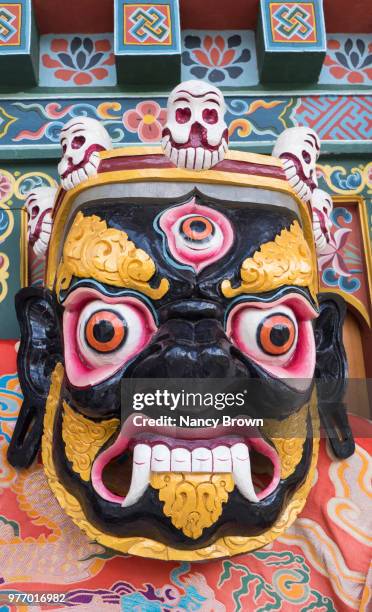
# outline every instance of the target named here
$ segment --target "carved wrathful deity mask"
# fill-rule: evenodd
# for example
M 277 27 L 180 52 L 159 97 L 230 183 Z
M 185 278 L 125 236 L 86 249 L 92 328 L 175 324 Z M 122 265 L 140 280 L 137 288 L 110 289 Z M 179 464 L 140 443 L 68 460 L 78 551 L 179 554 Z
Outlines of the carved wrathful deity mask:
M 304 504 L 313 479 L 317 458 L 319 427 L 318 410 L 338 456 L 347 457 L 354 449 L 342 402 L 346 366 L 341 337 L 343 310 L 342 300 L 329 294 L 318 296 L 317 273 L 311 218 L 308 209 L 289 184 L 280 158 L 229 151 L 216 170 L 185 170 L 184 159 L 178 168 L 157 148 L 101 152 L 98 173 L 69 191 L 60 190 L 56 198 L 44 288 L 23 289 L 17 296 L 16 305 L 22 333 L 18 370 L 25 398 L 9 451 L 10 462 L 22 468 L 32 463 L 41 440 L 43 462 L 52 491 L 71 518 L 92 538 L 115 550 L 159 559 L 202 560 L 250 551 L 269 543 L 291 524 Z M 138 426 L 132 414 L 121 419 L 121 390 L 123 381 L 151 379 L 241 379 L 250 389 L 238 411 L 239 418 L 263 418 L 263 427 L 245 425 L 217 428 Z M 200 412 L 205 418 L 217 415 L 213 407 L 204 406 Z M 328 396 L 314 383 L 327 380 Z M 343 432 L 343 440 L 331 436 L 336 427 Z

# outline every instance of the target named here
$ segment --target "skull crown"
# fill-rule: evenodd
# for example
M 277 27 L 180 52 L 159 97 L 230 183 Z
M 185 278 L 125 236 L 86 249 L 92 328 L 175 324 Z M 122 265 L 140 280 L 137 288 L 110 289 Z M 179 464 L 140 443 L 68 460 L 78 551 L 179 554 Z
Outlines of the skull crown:
M 98 120 L 87 117 L 75 117 L 69 121 L 61 131 L 60 139 L 63 155 L 58 167 L 58 171 L 61 179 L 61 183 L 64 189 L 68 190 L 73 188 L 90 177 L 96 175 L 100 161 L 99 152 L 104 150 L 108 150 L 112 148 L 112 141 L 106 129 Z
M 293 127 L 285 130 L 281 133 L 276 142 L 272 154 L 274 156 L 282 159 L 287 180 L 301 199 L 305 202 L 310 201 L 312 192 L 318 186 L 316 175 L 316 163 L 318 159 L 320 151 L 320 141 L 318 136 L 310 127 Z
M 225 109 L 225 103 L 223 95 L 219 89 L 208 83 L 196 80 L 191 80 L 179 84 L 169 95 L 167 109 L 167 121 L 162 134 L 162 147 L 165 155 L 178 167 L 197 171 L 209 169 L 224 159 L 228 146 L 228 129 L 224 119 Z
M 57 189 L 52 187 L 39 187 L 31 191 L 28 195 L 25 204 L 28 216 L 28 240 L 35 254 L 40 257 L 44 256 L 47 250 L 49 242 L 52 226 L 52 213 Z

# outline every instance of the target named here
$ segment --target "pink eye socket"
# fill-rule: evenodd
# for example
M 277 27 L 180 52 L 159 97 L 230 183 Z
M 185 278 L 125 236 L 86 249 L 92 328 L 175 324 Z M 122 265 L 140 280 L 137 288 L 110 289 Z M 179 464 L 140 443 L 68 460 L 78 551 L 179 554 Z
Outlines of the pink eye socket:
M 191 112 L 190 108 L 186 107 L 184 108 L 179 108 L 176 110 L 175 117 L 177 122 L 181 124 L 187 123 L 190 120 L 191 116 Z
M 38 206 L 34 206 L 31 211 L 31 218 L 32 220 L 36 218 L 39 213 L 40 210 Z
M 108 298 L 101 295 L 98 291 L 84 288 L 78 288 L 70 294 L 66 301 L 63 319 L 64 347 L 66 364 L 66 373 L 70 383 L 77 387 L 81 387 L 96 384 L 110 377 L 144 349 L 150 342 L 152 337 L 156 330 L 156 326 L 151 313 L 145 305 L 134 297 Z
M 203 110 L 202 116 L 204 121 L 209 124 L 213 124 L 217 123 L 218 119 L 218 114 L 216 109 L 209 109 L 207 108 Z
M 84 144 L 86 140 L 84 136 L 75 136 L 72 141 L 71 145 L 73 149 L 77 149 L 81 148 Z
M 309 153 L 307 151 L 303 150 L 302 153 L 303 160 L 308 164 L 311 162 L 311 157 Z

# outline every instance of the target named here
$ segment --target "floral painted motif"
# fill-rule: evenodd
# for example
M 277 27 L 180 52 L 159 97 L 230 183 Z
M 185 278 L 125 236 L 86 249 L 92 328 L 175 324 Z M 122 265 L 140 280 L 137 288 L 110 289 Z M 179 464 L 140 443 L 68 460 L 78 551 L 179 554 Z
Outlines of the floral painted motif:
M 41 60 L 40 85 L 58 84 L 60 86 L 84 86 L 101 84 L 106 85 L 115 85 L 115 57 L 112 50 L 112 35 L 96 35 L 86 36 L 66 35 L 62 37 L 57 37 L 48 35 L 41 38 Z
M 333 81 L 351 84 L 368 84 L 372 78 L 372 42 L 367 36 L 357 35 L 332 35 L 328 38 L 327 45 L 328 51 L 324 63 L 320 79 L 321 83 L 328 83 Z
M 7 200 L 11 196 L 12 190 L 12 184 L 9 178 L 3 174 L 0 174 L 0 200 Z
M 214 83 L 226 85 L 253 84 L 257 82 L 257 73 L 253 33 L 246 31 L 235 32 L 231 31 L 216 32 L 184 31 L 182 61 L 183 67 L 182 78 L 202 78 Z
M 125 112 L 123 116 L 123 124 L 130 132 L 138 134 L 138 138 L 143 142 L 158 142 L 161 137 L 162 127 L 164 126 L 166 119 L 166 108 L 161 108 L 158 103 L 152 100 L 137 103 L 135 109 L 131 109 Z

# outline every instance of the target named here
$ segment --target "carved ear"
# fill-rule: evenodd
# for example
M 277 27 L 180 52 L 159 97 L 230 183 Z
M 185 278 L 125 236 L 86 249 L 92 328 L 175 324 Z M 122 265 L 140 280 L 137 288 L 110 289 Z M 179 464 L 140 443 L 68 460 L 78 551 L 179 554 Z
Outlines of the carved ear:
M 24 398 L 21 409 L 9 447 L 7 456 L 11 465 L 18 468 L 27 467 L 31 464 L 35 457 L 39 448 L 43 429 L 43 421 L 46 401 L 49 390 L 51 374 L 57 362 L 62 360 L 61 336 L 58 311 L 59 307 L 51 293 L 46 289 L 39 287 L 28 287 L 18 292 L 15 299 L 16 310 L 21 332 L 21 340 L 17 360 L 18 374 Z
M 342 337 L 342 331 L 346 310 L 345 302 L 340 296 L 330 293 L 319 294 L 320 314 L 315 325 L 315 331 L 317 358 L 315 374 L 317 380 L 318 404 L 322 424 L 326 432 L 333 451 L 336 457 L 343 459 L 353 454 L 355 447 L 352 433 L 349 424 L 345 405 L 343 401 L 347 383 L 347 362 Z

